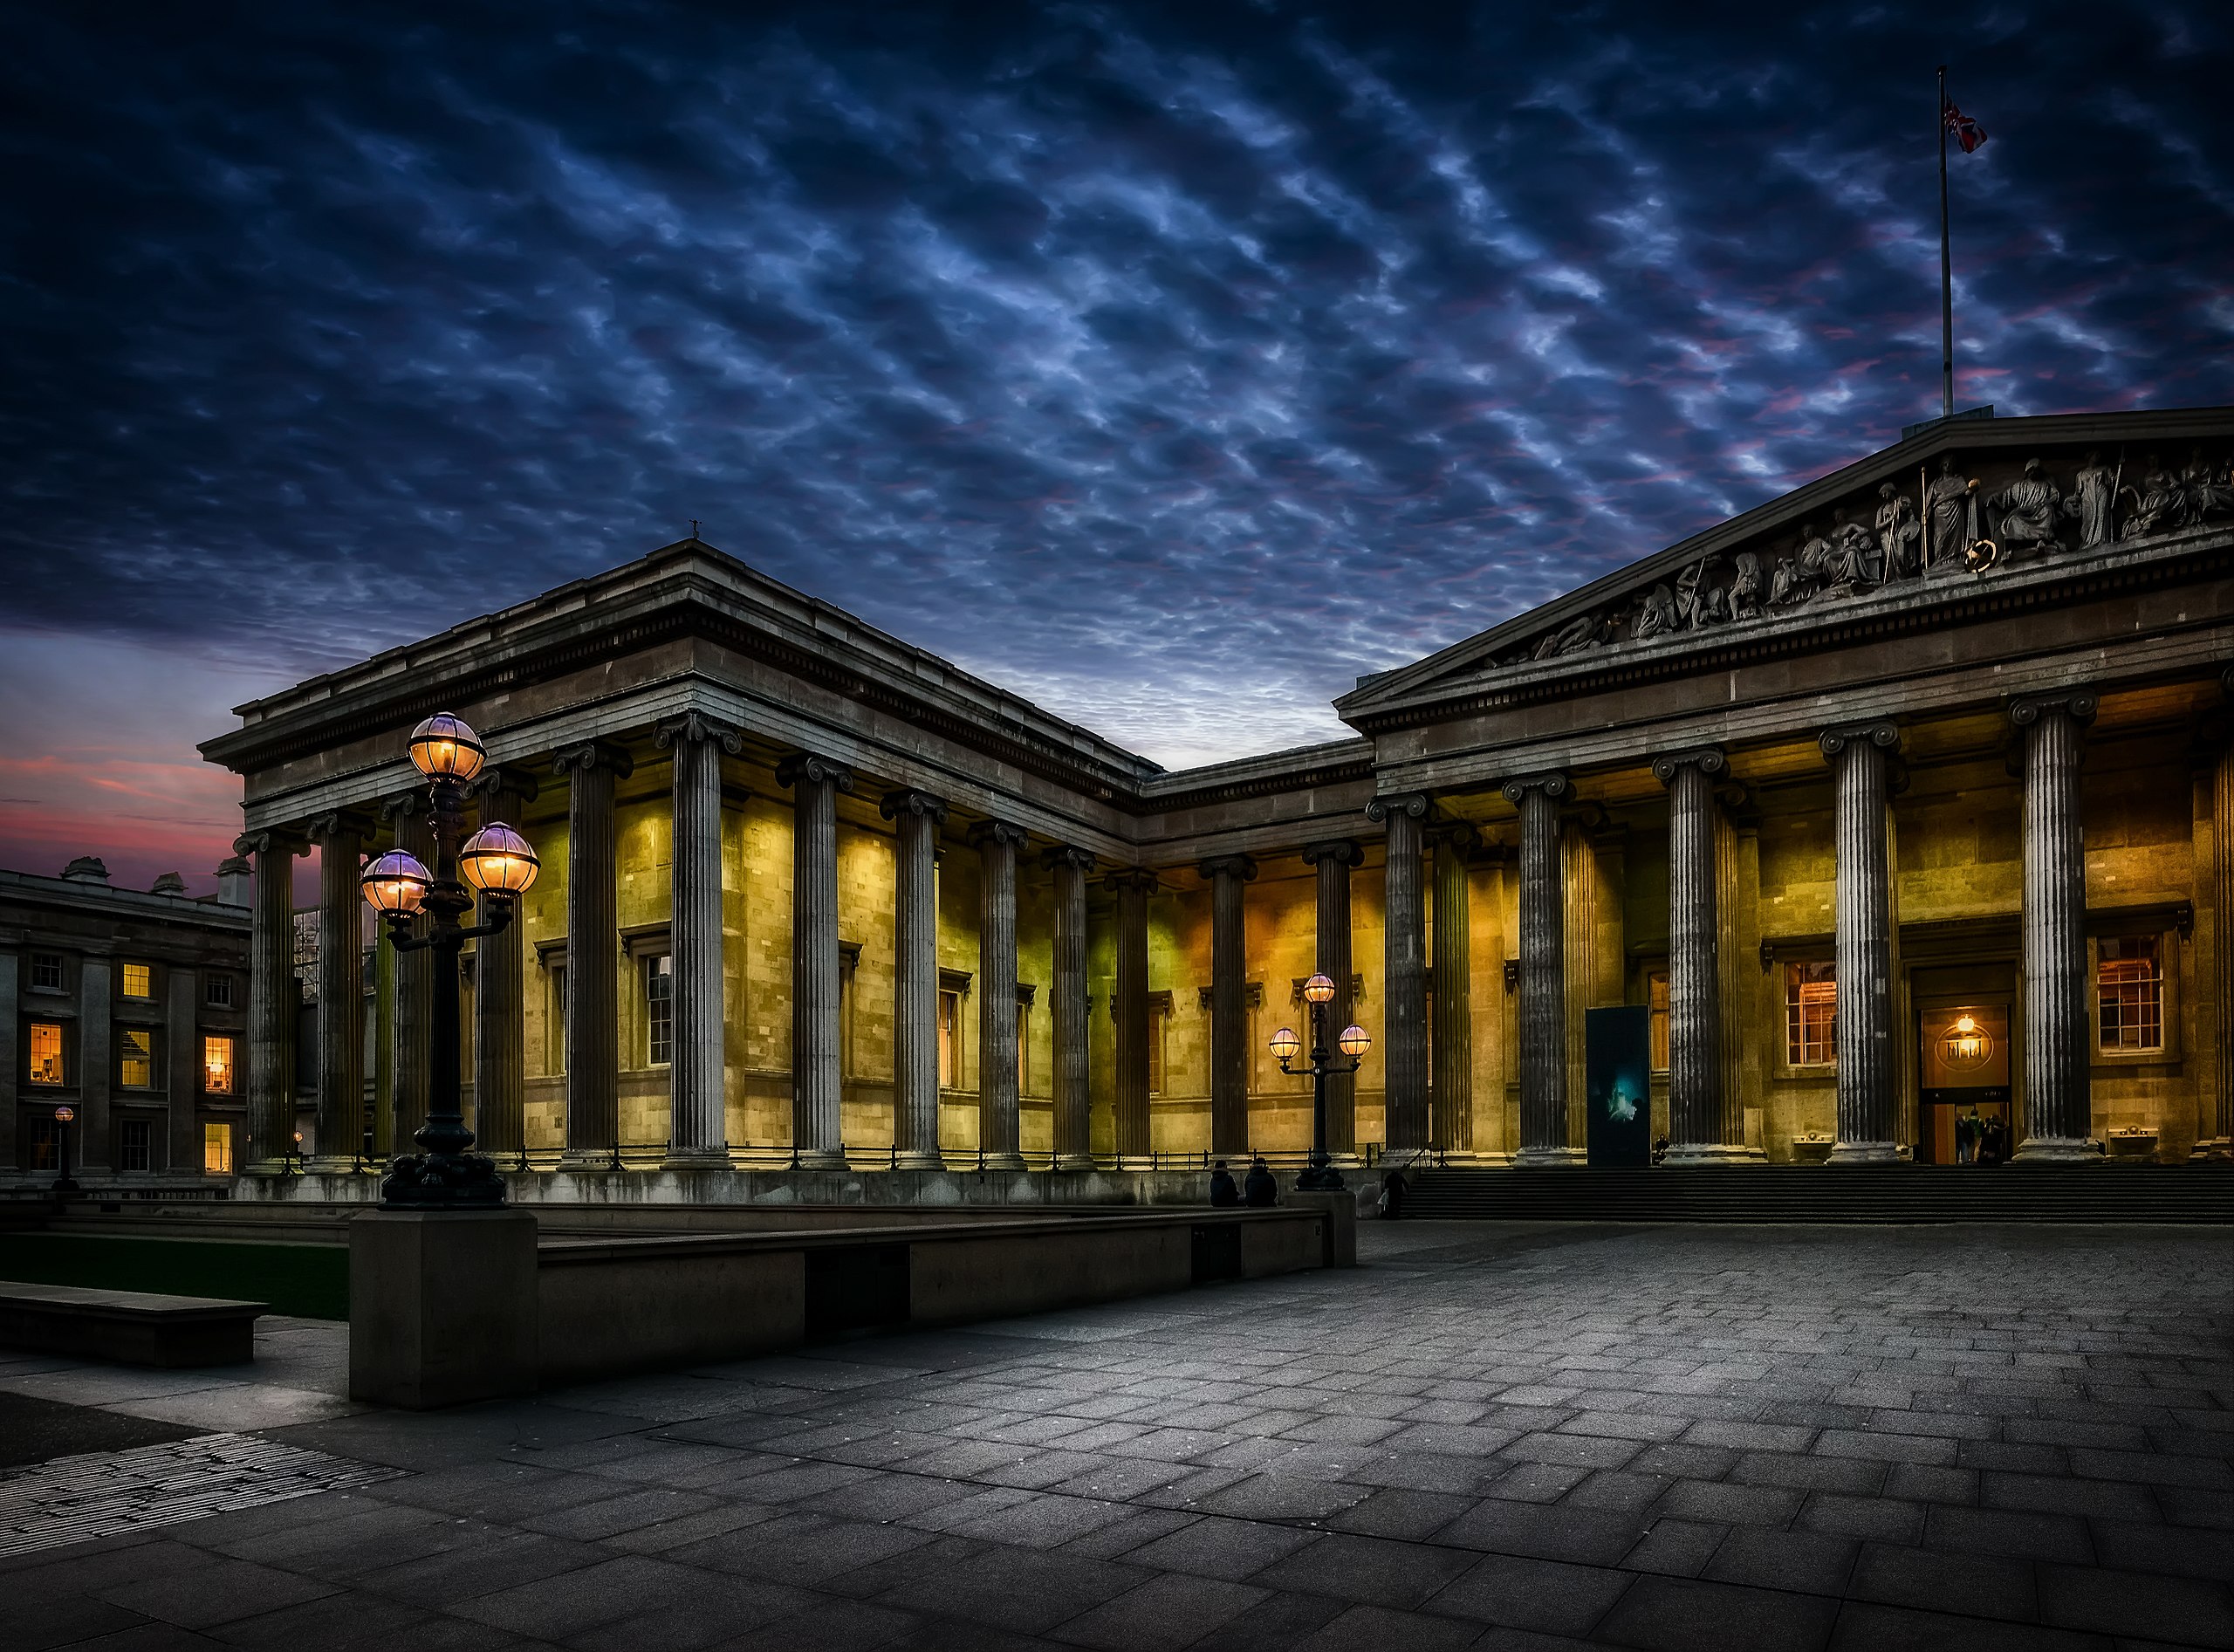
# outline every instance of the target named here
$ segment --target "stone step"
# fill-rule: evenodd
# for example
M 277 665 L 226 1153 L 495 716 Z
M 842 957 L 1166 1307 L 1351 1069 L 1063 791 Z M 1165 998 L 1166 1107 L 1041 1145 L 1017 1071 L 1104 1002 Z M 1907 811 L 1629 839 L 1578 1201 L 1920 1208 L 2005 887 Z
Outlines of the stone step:
M 1405 1215 L 1422 1218 L 1674 1222 L 1921 1223 L 1968 1221 L 2126 1224 L 2224 1224 L 2234 1221 L 2234 1166 L 2080 1165 L 1977 1168 L 1775 1166 L 1515 1170 L 1500 1167 L 1426 1169 L 1411 1176 Z

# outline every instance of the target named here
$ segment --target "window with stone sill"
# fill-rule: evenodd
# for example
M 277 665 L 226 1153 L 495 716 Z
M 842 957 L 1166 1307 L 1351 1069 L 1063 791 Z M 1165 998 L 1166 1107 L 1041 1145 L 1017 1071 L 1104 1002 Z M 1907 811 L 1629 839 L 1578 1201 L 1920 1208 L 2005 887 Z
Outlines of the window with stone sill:
M 1029 1093 L 1029 1062 L 1031 1005 L 1019 1002 L 1016 1011 L 1017 1077 L 1018 1092 L 1020 1096 Z
M 141 1000 L 150 999 L 154 997 L 152 965 L 128 962 L 121 964 L 121 995 L 127 998 Z
M 1836 1064 L 1836 1011 L 1835 964 L 1830 962 L 1790 963 L 1786 967 L 1786 1065 L 1794 1067 Z
M 155 1036 L 152 1030 L 125 1028 L 118 1031 L 119 1050 L 118 1082 L 120 1087 L 134 1089 L 153 1088 L 155 1081 Z
M 1648 971 L 1646 978 L 1647 997 L 1650 1018 L 1650 1069 L 1655 1073 L 1667 1073 L 1670 1066 L 1670 977 L 1668 970 Z
M 958 1089 L 962 1087 L 962 1055 L 961 995 L 959 991 L 942 990 L 938 995 L 938 1083 L 942 1089 Z
M 58 1169 L 58 1158 L 62 1127 L 50 1114 L 41 1113 L 28 1119 L 24 1151 L 24 1169 L 32 1171 L 52 1172 Z
M 235 1094 L 236 1082 L 235 1040 L 230 1036 L 205 1035 L 202 1040 L 203 1088 L 206 1094 L 229 1096 Z
M 204 1122 L 202 1129 L 202 1169 L 206 1174 L 231 1175 L 233 1168 L 232 1127 L 229 1121 Z
M 2164 1046 L 2163 1032 L 2164 983 L 2161 963 L 2159 936 L 2104 937 L 2097 943 L 2097 993 L 2099 1007 L 2099 1048 L 2105 1054 L 2161 1052 Z
M 1169 1004 L 1151 1001 L 1146 1019 L 1148 1066 L 1148 1093 L 1151 1096 L 1163 1094 L 1166 1089 L 1167 1059 L 1166 1043 L 1171 1012 Z
M 551 1076 L 563 1075 L 565 1070 L 565 1019 L 566 966 L 562 960 L 546 964 L 547 991 L 546 1011 L 545 1018 L 545 1073 Z
M 214 1008 L 231 1008 L 234 1003 L 234 987 L 232 977 L 225 974 L 214 974 L 205 977 L 204 991 L 205 1005 Z
M 648 1061 L 650 1066 L 672 1065 L 674 1054 L 674 988 L 673 959 L 670 952 L 645 956 L 641 963 L 646 1014 Z
M 31 959 L 30 984 L 34 990 L 61 991 L 65 984 L 65 963 L 61 954 L 34 952 Z
M 65 1083 L 64 1029 L 60 1023 L 34 1022 L 29 1025 L 27 1080 L 33 1085 L 60 1086 Z

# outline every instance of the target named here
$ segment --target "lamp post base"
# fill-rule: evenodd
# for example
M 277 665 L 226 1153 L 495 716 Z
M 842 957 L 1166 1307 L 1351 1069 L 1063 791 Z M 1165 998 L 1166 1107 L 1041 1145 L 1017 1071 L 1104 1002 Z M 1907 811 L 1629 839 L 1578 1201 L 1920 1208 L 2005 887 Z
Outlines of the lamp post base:
M 1299 1174 L 1294 1185 L 1298 1192 L 1331 1192 L 1343 1190 L 1347 1186 L 1339 1169 L 1333 1166 L 1323 1150 L 1313 1153 L 1307 1167 Z
M 481 1155 L 428 1154 L 397 1158 L 381 1185 L 380 1209 L 390 1210 L 479 1210 L 501 1209 L 506 1202 L 506 1187 L 491 1160 Z

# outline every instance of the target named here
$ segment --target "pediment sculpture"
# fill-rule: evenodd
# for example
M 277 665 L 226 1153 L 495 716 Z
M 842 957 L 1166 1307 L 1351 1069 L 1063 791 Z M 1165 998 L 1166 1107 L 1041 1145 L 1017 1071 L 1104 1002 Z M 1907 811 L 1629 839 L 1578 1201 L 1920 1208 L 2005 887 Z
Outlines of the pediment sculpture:
M 1639 645 L 1856 597 L 1902 583 L 1977 573 L 2103 550 L 2234 514 L 2234 477 L 2225 455 L 2211 459 L 2198 449 L 2178 469 L 2152 452 L 2134 466 L 2092 449 L 2064 482 L 2041 456 L 2027 457 L 2016 476 L 1991 489 L 1966 475 L 1956 455 L 1943 456 L 1936 476 L 1919 471 L 1912 484 L 1885 477 L 1867 494 L 1833 507 L 1828 524 L 1810 518 L 1784 544 L 1705 555 L 1675 573 L 1541 634 L 1494 663 L 1545 661 L 1630 643 Z

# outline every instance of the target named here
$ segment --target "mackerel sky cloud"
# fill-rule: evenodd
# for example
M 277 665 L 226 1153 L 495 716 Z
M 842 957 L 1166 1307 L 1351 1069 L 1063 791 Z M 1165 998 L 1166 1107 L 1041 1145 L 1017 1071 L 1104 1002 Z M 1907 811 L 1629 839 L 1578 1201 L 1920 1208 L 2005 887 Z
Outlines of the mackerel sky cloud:
M 233 829 L 231 786 L 191 753 L 237 701 L 633 557 L 688 531 L 1172 766 L 1336 736 L 1331 696 L 1881 446 L 1938 407 L 1934 65 L 1992 141 L 1954 162 L 1962 398 L 2013 414 L 2234 401 L 2234 122 L 2226 118 L 2227 10 L 2205 4 L 1676 10 L 1638 2 L 1558 9 L 1355 7 L 709 8 L 43 8 L 20 17 L 0 76 L 4 141 L 0 678 L 18 748 L 0 773 L 0 864 L 52 871 L 68 849 L 104 850 L 134 881 L 175 863 L 201 886 Z

